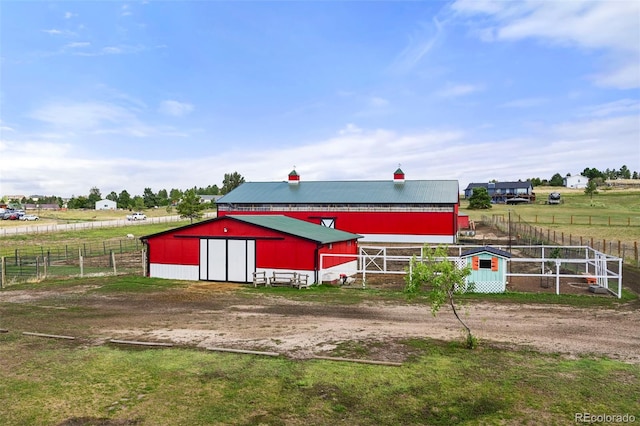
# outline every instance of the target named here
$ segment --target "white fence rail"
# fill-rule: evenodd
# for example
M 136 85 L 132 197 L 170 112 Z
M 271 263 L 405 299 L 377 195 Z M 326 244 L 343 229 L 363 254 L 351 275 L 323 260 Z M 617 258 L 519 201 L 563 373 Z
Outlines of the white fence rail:
M 596 285 L 620 299 L 622 295 L 622 258 L 606 254 L 585 246 L 491 246 L 499 249 L 512 252 L 513 256 L 508 260 L 507 279 L 511 277 L 536 277 L 553 280 L 556 294 L 561 294 L 561 279 L 577 279 L 582 280 L 593 279 Z M 339 281 L 341 276 L 359 274 L 362 280 L 362 287 L 366 288 L 367 275 L 383 274 L 398 275 L 406 275 L 413 257 L 422 258 L 424 246 L 361 246 L 359 255 L 322 254 L 320 261 L 320 281 Z M 350 257 L 357 262 L 357 270 L 345 268 L 343 272 L 338 265 L 325 269 L 328 259 Z M 448 260 L 460 263 L 462 252 L 483 246 L 460 245 L 448 246 L 449 252 Z M 523 272 L 528 269 L 532 272 Z
M 147 224 L 166 223 L 177 222 L 183 220 L 176 214 L 171 216 L 153 217 L 138 221 L 130 221 L 125 219 L 121 219 L 104 221 L 92 221 L 61 224 L 32 225 L 24 226 L 0 228 L 0 237 L 14 235 L 48 233 L 63 231 L 69 231 L 95 229 L 113 227 L 136 226 Z M 205 218 L 214 217 L 216 213 L 206 213 Z

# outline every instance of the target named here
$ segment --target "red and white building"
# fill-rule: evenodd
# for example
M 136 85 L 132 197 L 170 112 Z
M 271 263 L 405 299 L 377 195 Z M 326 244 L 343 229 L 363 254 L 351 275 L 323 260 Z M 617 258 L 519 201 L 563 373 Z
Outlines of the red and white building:
M 140 238 L 147 248 L 148 276 L 172 279 L 215 281 L 249 283 L 253 281 L 253 272 L 265 271 L 268 277 L 273 272 L 295 272 L 308 275 L 310 282 L 319 282 L 320 266 L 324 277 L 334 269 L 340 273 L 353 274 L 357 269 L 358 239 L 362 236 L 276 214 L 268 215 L 227 215 Z M 320 258 L 324 254 L 341 256 L 325 256 L 321 266 Z
M 457 241 L 458 226 L 459 190 L 458 180 L 406 180 L 404 172 L 399 168 L 393 173 L 393 178 L 385 181 L 303 181 L 295 170 L 290 173 L 287 182 L 246 182 L 217 201 L 218 217 L 248 215 L 282 215 L 323 226 L 361 235 L 364 242 L 385 242 L 451 244 Z

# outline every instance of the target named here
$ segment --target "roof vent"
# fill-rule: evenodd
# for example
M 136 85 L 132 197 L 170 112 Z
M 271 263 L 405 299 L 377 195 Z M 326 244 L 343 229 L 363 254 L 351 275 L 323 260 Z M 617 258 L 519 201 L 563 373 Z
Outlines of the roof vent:
M 288 181 L 290 185 L 295 185 L 299 184 L 300 179 L 300 175 L 295 171 L 295 167 L 294 170 L 289 173 L 288 177 Z
M 394 173 L 393 181 L 397 184 L 401 184 L 404 183 L 405 179 L 405 175 L 403 171 L 402 171 L 400 167 L 398 167 L 398 168 Z

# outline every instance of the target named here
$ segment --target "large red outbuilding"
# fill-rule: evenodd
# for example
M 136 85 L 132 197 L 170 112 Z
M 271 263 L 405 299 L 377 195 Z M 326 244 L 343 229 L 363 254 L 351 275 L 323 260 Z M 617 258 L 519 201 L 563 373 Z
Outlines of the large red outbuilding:
M 459 186 L 457 180 L 405 180 L 404 172 L 399 167 L 390 180 L 382 181 L 301 181 L 300 176 L 294 169 L 286 182 L 246 182 L 217 201 L 219 218 L 228 215 L 283 215 L 320 225 L 362 235 L 364 242 L 385 242 L 451 244 L 456 242 L 458 230 Z
M 142 241 L 147 245 L 148 276 L 154 277 L 189 280 L 224 281 L 245 283 L 253 281 L 253 273 L 264 271 L 268 276 L 275 272 L 295 272 L 308 275 L 311 282 L 320 282 L 320 265 L 325 275 L 335 270 L 349 275 L 356 272 L 359 235 L 321 226 L 281 215 L 226 215 L 219 218 L 207 220 L 167 231 L 142 237 Z M 324 254 L 345 256 L 325 256 L 321 266 L 320 258 Z

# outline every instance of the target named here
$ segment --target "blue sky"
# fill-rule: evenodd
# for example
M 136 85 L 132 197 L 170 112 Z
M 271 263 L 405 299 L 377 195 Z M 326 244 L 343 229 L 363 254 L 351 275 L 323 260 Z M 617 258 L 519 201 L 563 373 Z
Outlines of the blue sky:
M 294 166 L 303 180 L 391 179 L 399 163 L 409 179 L 458 179 L 462 190 L 469 182 L 502 181 L 580 173 L 585 167 L 618 169 L 623 165 L 640 173 L 640 2 L 634 1 L 381 1 L 282 1 L 278 2 L 170 1 L 117 2 L 71 1 L 1 1 L 0 5 L 0 194 L 87 195 L 94 185 L 105 195 L 112 191 L 141 195 L 145 186 L 155 190 L 221 184 L 225 173 L 238 172 L 248 181 L 284 180 Z

